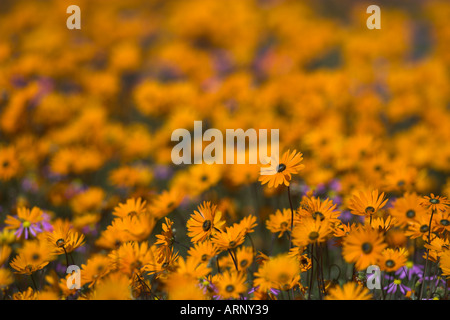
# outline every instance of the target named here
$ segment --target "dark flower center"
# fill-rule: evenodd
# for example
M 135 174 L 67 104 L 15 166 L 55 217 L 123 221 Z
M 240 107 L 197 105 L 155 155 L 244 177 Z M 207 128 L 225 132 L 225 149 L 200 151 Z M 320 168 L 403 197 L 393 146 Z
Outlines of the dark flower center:
M 40 255 L 37 253 L 36 253 L 32 255 L 32 260 L 36 261 L 40 259 Z
M 281 163 L 277 166 L 277 172 L 279 173 L 283 172 L 286 168 L 286 165 Z
M 424 233 L 428 231 L 429 228 L 428 225 L 422 225 L 420 228 L 420 232 Z
M 202 227 L 205 232 L 209 230 L 210 230 L 212 224 L 210 220 L 205 220 L 203 223 Z
M 442 219 L 441 221 L 440 219 L 440 224 L 444 226 L 446 226 L 450 225 L 450 221 L 446 219 Z
M 322 213 L 317 211 L 318 212 L 314 212 L 313 214 L 313 218 L 316 219 L 318 216 L 322 222 L 325 218 L 325 217 Z
M 2 166 L 4 168 L 8 167 L 9 166 L 9 162 L 10 161 L 7 160 L 3 161 Z
M 395 262 L 394 261 L 390 259 L 391 260 L 387 260 L 385 264 L 387 267 L 391 268 L 395 266 Z
M 409 218 L 414 218 L 416 214 L 414 210 L 411 209 L 406 212 L 406 216 Z
M 372 244 L 371 244 L 367 242 L 366 242 L 364 243 L 363 243 L 362 247 L 362 251 L 366 254 L 367 254 L 371 253 L 373 248 Z
M 288 223 L 286 222 L 282 222 L 280 225 L 281 228 L 287 228 L 288 227 Z
M 247 266 L 248 262 L 248 260 L 244 259 L 240 261 L 240 266 L 243 267 Z
M 438 204 L 439 203 L 439 199 L 433 198 L 434 199 L 430 199 L 430 203 L 434 204 Z
M 375 208 L 371 206 L 367 207 L 366 206 L 365 212 L 368 214 L 373 214 L 375 212 Z
M 284 283 L 288 281 L 289 280 L 289 276 L 285 273 L 281 273 L 278 278 L 278 279 L 280 283 Z
M 203 262 L 207 260 L 208 259 L 208 255 L 207 254 L 203 254 L 201 257 L 201 261 L 203 261 Z
M 230 247 L 234 247 L 236 244 L 236 242 L 234 241 L 230 241 L 229 244 Z
M 65 244 L 65 243 L 64 239 L 59 239 L 56 241 L 56 245 L 59 247 L 63 247 Z
M 225 289 L 227 292 L 232 292 L 236 289 L 235 288 L 234 286 L 230 284 L 231 285 L 227 285 Z
M 205 182 L 206 181 L 208 180 L 208 176 L 204 175 L 201 176 L 201 181 Z
M 315 241 L 319 236 L 319 233 L 315 231 L 314 231 L 309 234 L 309 238 L 311 241 Z
M 132 217 L 137 215 L 137 212 L 136 211 L 132 211 L 127 214 Z

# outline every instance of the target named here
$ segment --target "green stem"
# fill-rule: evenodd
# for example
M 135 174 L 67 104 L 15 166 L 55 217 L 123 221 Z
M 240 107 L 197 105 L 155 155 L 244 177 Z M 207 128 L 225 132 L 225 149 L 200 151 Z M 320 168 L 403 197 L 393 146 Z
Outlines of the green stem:
M 422 300 L 424 287 L 425 287 L 425 279 L 428 266 L 429 256 L 429 248 L 427 248 L 427 253 L 425 265 L 423 275 L 421 290 L 420 291 L 419 300 Z M 431 232 L 432 219 L 435 212 L 436 211 L 432 210 L 429 225 L 428 236 L 427 243 L 430 244 Z
M 294 221 L 294 213 L 293 208 L 290 191 L 290 187 L 288 185 L 287 189 L 288 193 L 288 197 L 291 211 L 291 219 L 290 232 L 289 249 L 292 248 L 292 236 Z

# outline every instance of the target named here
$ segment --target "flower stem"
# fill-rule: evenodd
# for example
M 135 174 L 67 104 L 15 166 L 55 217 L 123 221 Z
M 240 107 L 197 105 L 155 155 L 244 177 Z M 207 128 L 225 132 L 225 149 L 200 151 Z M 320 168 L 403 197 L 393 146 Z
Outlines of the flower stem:
M 68 255 L 66 250 L 64 246 L 62 246 L 63 249 L 65 254 L 66 262 L 66 267 L 68 267 L 69 266 Z
M 33 284 L 34 287 L 37 292 L 38 290 L 38 289 L 34 278 L 32 273 L 31 272 L 30 276 L 32 280 Z
M 427 253 L 426 260 L 424 268 L 422 283 L 419 298 L 419 300 L 422 300 L 424 287 L 425 285 L 425 279 L 428 265 L 429 257 L 429 248 L 427 248 Z M 435 210 L 432 210 L 429 224 L 428 229 L 428 233 L 427 244 L 430 244 L 431 232 L 431 228 L 433 216 L 435 212 Z
M 288 193 L 288 197 L 291 211 L 291 219 L 290 232 L 289 249 L 292 248 L 292 236 L 294 221 L 294 213 L 293 208 L 290 191 L 290 187 L 288 185 L 287 189 Z
M 232 259 L 236 269 L 236 271 L 239 271 L 238 268 L 237 262 L 231 251 L 231 249 L 228 249 L 228 251 Z

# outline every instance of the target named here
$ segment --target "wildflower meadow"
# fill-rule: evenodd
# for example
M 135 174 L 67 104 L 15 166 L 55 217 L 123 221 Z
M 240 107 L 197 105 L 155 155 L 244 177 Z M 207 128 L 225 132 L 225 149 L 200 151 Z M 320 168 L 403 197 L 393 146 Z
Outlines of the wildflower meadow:
M 268 300 L 449 300 L 450 272 L 450 1 L 379 1 L 375 3 L 350 0 L 46 0 L 0 0 L 0 300 Z

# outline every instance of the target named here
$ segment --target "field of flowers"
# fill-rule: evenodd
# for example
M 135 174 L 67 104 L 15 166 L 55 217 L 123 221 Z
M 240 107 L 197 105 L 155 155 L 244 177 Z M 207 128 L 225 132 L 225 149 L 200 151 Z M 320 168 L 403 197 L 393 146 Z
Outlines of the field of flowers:
M 381 30 L 366 27 L 368 2 L 348 0 L 220 0 L 63 0 L 1 0 L 0 5 L 0 299 L 11 300 L 130 300 L 243 300 L 447 300 L 450 275 L 450 1 L 381 1 Z M 279 129 L 280 157 L 266 164 L 173 164 L 171 133 L 180 128 L 193 131 L 195 121 L 202 121 L 204 129 Z M 70 4 L 81 8 L 81 29 L 67 29 Z

